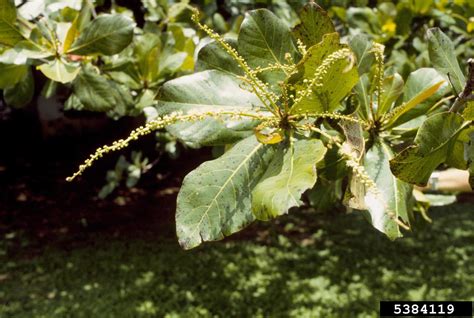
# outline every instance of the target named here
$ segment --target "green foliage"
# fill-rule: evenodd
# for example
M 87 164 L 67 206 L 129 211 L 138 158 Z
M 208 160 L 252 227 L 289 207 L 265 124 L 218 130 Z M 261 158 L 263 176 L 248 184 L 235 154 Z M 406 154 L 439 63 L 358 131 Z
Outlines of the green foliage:
M 102 111 L 115 118 L 139 114 L 146 109 L 148 123 L 134 131 L 128 138 L 98 149 L 70 180 L 77 176 L 105 153 L 121 149 L 139 137 L 164 128 L 175 138 L 189 147 L 225 146 L 226 152 L 217 159 L 204 163 L 186 177 L 178 196 L 176 222 L 179 243 L 185 248 L 192 248 L 206 241 L 218 240 L 240 230 L 256 219 L 266 220 L 288 213 L 289 209 L 305 202 L 305 192 L 309 189 L 309 201 L 326 203 L 321 199 L 329 186 L 336 194 L 327 198 L 333 205 L 337 198 L 350 210 L 362 210 L 376 229 L 394 240 L 412 227 L 414 207 L 426 206 L 428 199 L 413 194 L 413 184 L 424 185 L 434 169 L 444 164 L 465 168 L 472 165 L 472 128 L 471 76 L 465 76 L 457 60 L 456 44 L 439 29 L 429 29 L 423 43 L 424 29 L 410 31 L 403 27 L 416 19 L 429 18 L 441 12 L 445 18 L 450 14 L 442 4 L 433 9 L 424 1 L 381 2 L 374 8 L 330 8 L 330 13 L 338 17 L 342 24 L 336 28 L 325 11 L 313 2 L 304 5 L 296 16 L 294 7 L 286 7 L 287 15 L 274 7 L 275 14 L 265 9 L 249 10 L 243 18 L 233 17 L 227 24 L 220 15 L 207 16 L 202 22 L 197 9 L 192 9 L 186 1 L 167 5 L 144 1 L 146 25 L 140 29 L 120 11 L 95 16 L 86 2 L 68 18 L 39 20 L 30 36 L 15 46 L 16 57 L 9 48 L 1 61 L 11 61 L 23 56 L 53 81 L 64 83 L 71 93 L 66 103 L 67 109 Z M 450 80 L 455 92 L 464 91 L 448 112 Z M 18 72 L 17 79 L 1 85 L 8 87 L 17 84 L 27 71 L 14 67 Z M 182 22 L 191 14 L 198 31 L 189 28 Z M 399 51 L 404 42 L 413 44 L 414 50 Z M 210 22 L 226 35 L 219 35 L 205 23 Z M 178 74 L 184 76 L 166 81 Z M 456 4 L 449 9 L 458 10 Z
M 431 62 L 437 70 L 443 74 L 448 75 L 452 78 L 453 84 L 455 91 L 459 92 L 464 88 L 465 78 L 463 73 L 458 63 L 454 49 L 454 45 L 447 35 L 442 32 L 439 28 L 435 28 L 427 30 L 427 36 L 430 59 Z
M 413 184 L 424 185 L 435 168 L 446 162 L 466 168 L 472 159 L 462 156 L 470 140 L 466 131 L 472 122 L 454 111 L 442 112 L 443 97 L 448 90 L 448 73 L 454 72 L 459 79 L 463 76 L 455 59 L 446 59 L 454 47 L 449 38 L 438 30 L 428 30 L 429 56 L 436 68 L 420 68 L 404 77 L 393 69 L 385 67 L 385 47 L 360 34 L 353 36 L 344 45 L 324 10 L 312 2 L 302 8 L 300 22 L 292 29 L 279 17 L 264 8 L 247 12 L 236 37 L 226 39 L 201 22 L 197 9 L 191 18 L 212 41 L 202 48 L 198 55 L 198 72 L 167 82 L 160 91 L 156 108 L 148 117 L 149 123 L 136 131 L 126 140 L 99 149 L 80 169 L 76 176 L 104 153 L 125 147 L 132 140 L 163 127 L 172 135 L 191 147 L 227 145 L 227 151 L 219 158 L 202 164 L 185 178 L 177 200 L 176 226 L 179 242 L 185 248 L 192 248 L 206 241 L 218 240 L 240 230 L 256 219 L 267 220 L 287 213 L 291 208 L 302 205 L 305 191 L 311 189 L 310 202 L 322 202 L 319 186 L 330 183 L 335 194 L 327 197 L 340 198 L 349 209 L 366 211 L 372 225 L 392 239 L 403 236 L 402 229 L 409 230 L 413 219 L 413 207 L 425 207 L 429 201 L 419 195 L 412 196 Z M 138 68 L 151 79 L 156 75 L 156 66 L 146 53 Z M 395 18 L 393 4 L 387 3 L 379 5 L 381 16 Z M 143 43 L 136 52 L 152 52 L 153 45 Z M 372 14 L 370 10 L 353 10 L 355 24 L 357 15 Z M 77 87 L 87 87 L 88 79 Z M 103 98 L 113 98 L 106 93 Z M 465 85 L 460 79 L 457 85 Z
M 0 44 L 9 46 L 13 46 L 20 41 L 22 37 L 15 25 L 17 16 L 16 11 L 13 0 L 2 0 L 0 3 Z
M 102 15 L 88 24 L 66 52 L 69 54 L 80 55 L 91 55 L 95 54 L 112 55 L 119 53 L 131 43 L 133 36 L 134 23 L 126 17 L 119 15 Z
M 149 162 L 148 158 L 142 158 L 143 156 L 141 152 L 132 152 L 131 157 L 131 162 L 128 161 L 124 156 L 120 156 L 117 162 L 114 170 L 108 170 L 106 178 L 107 183 L 103 186 L 98 195 L 98 197 L 102 199 L 108 196 L 124 181 L 127 188 L 131 188 L 135 186 L 138 182 L 143 172 L 149 169 Z
M 203 164 L 186 176 L 178 196 L 177 210 L 176 214 L 177 232 L 180 243 L 184 248 L 192 248 L 204 241 L 220 239 L 241 229 L 255 219 L 252 213 L 251 193 L 264 177 L 266 170 L 272 159 L 275 151 L 272 147 L 258 142 L 255 137 L 251 136 L 238 143 L 221 157 Z

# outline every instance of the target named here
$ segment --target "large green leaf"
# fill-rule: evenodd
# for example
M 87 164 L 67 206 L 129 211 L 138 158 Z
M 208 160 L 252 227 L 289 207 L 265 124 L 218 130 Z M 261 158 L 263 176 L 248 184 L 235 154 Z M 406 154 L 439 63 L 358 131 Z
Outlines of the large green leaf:
M 427 113 L 431 108 L 446 92 L 448 86 L 446 82 L 440 74 L 439 72 L 431 68 L 422 68 L 415 71 L 410 74 L 405 85 L 403 99 L 403 103 L 394 109 L 392 117 L 388 121 L 387 125 L 393 127 L 398 126 L 412 119 Z
M 366 211 L 368 219 L 376 229 L 385 234 L 391 239 L 395 239 L 401 236 L 398 223 L 399 217 L 408 223 L 408 199 L 410 191 L 410 186 L 394 177 L 390 172 L 389 161 L 392 155 L 392 151 L 386 144 L 379 140 L 375 140 L 373 145 L 368 151 L 364 160 L 364 165 L 358 168 L 359 172 L 351 175 L 348 188 L 345 195 L 344 204 L 351 208 Z
M 197 69 L 201 71 L 206 70 L 211 70 L 213 69 L 222 71 L 231 75 L 244 75 L 243 71 L 228 53 L 216 42 L 210 42 L 200 50 L 198 54 Z M 237 48 L 237 41 L 233 39 L 225 39 L 233 48 Z
M 303 8 L 300 12 L 300 18 L 301 22 L 293 28 L 293 33 L 295 37 L 301 40 L 308 48 L 320 42 L 324 34 L 336 32 L 333 24 L 330 18 L 325 10 L 324 10 L 314 2 L 308 2 Z
M 62 83 L 68 83 L 73 81 L 79 73 L 81 69 L 80 66 L 73 65 L 65 62 L 60 59 L 56 59 L 48 63 L 43 64 L 37 67 L 45 76 L 54 81 Z
M 386 204 L 384 211 L 378 211 L 369 207 L 369 212 L 371 212 L 373 222 L 382 223 L 384 229 L 390 229 L 398 231 L 398 227 L 393 219 L 400 217 L 405 223 L 409 223 L 408 215 L 409 205 L 409 199 L 412 189 L 410 185 L 396 178 L 391 172 L 389 162 L 393 156 L 393 151 L 387 144 L 378 139 L 372 146 L 366 154 L 364 164 L 365 169 L 369 175 L 376 184 Z M 394 232 L 389 235 L 394 237 L 398 235 Z M 392 217 L 388 216 L 392 213 Z
M 107 55 L 111 55 L 119 53 L 130 44 L 133 38 L 133 32 L 135 24 L 131 19 L 123 15 L 102 15 L 90 23 L 82 32 L 67 53 L 69 54 L 82 55 L 100 54 Z
M 0 44 L 8 46 L 14 46 L 18 42 L 23 39 L 21 34 L 15 25 L 17 16 L 15 5 L 13 0 L 0 0 Z
M 335 33 L 324 35 L 322 41 L 309 49 L 298 65 L 298 69 L 300 73 L 298 80 L 307 80 L 307 84 L 313 80 L 318 69 L 324 68 L 321 79 L 318 83 L 318 87 L 314 87 L 312 94 L 304 97 L 292 106 L 291 113 L 312 113 L 333 112 L 339 107 L 342 100 L 352 89 L 357 83 L 359 79 L 358 72 L 354 64 L 351 56 L 341 59 L 334 59 L 332 62 L 324 64 L 329 55 L 345 47 L 339 43 L 339 35 Z M 299 84 L 296 85 L 299 91 L 304 91 L 305 85 Z
M 398 178 L 406 182 L 422 186 L 426 185 L 432 172 L 441 164 L 445 162 L 457 138 L 465 126 L 463 117 L 455 113 L 447 112 L 442 112 L 429 117 L 422 125 L 419 130 L 415 139 L 415 145 L 409 147 L 400 153 L 390 161 L 390 167 L 393 174 Z
M 271 12 L 265 9 L 260 9 L 247 12 L 245 18 L 242 23 L 238 39 L 238 50 L 247 62 L 250 67 L 255 68 L 259 67 L 263 68 L 277 64 L 288 64 L 285 57 L 288 53 L 291 58 L 295 59 L 297 54 L 293 41 L 290 29 L 278 18 Z M 265 71 L 260 75 L 263 80 L 271 84 L 276 84 L 280 81 L 283 81 L 287 75 L 281 70 Z
M 181 246 L 187 249 L 195 247 L 206 241 L 218 240 L 238 231 L 254 220 L 251 208 L 251 194 L 255 187 L 261 179 L 273 157 L 274 151 L 272 146 L 259 143 L 253 135 L 238 143 L 221 157 L 204 163 L 186 176 L 178 196 L 176 219 L 177 235 Z
M 301 195 L 307 190 L 315 185 L 317 179 L 316 164 L 323 159 L 326 152 L 326 149 L 321 141 L 312 139 L 314 140 L 293 140 L 289 147 L 281 147 L 270 164 L 268 169 L 262 179 L 263 181 L 258 184 L 252 193 L 252 210 L 257 219 L 264 220 L 268 220 L 275 217 L 287 213 L 290 208 L 301 205 Z
M 465 77 L 458 63 L 454 47 L 454 45 L 449 37 L 438 28 L 432 28 L 427 31 L 428 48 L 430 60 L 434 67 L 444 75 L 449 75 L 457 92 L 461 92 L 465 84 Z
M 157 108 L 159 114 L 167 114 L 178 111 L 186 113 L 193 112 L 243 111 L 252 112 L 260 109 L 261 103 L 254 94 L 242 88 L 243 83 L 238 79 L 220 71 L 212 70 L 181 77 L 168 82 L 162 87 Z M 167 128 L 170 132 L 192 147 L 199 147 L 203 145 L 210 145 L 225 144 L 233 142 L 249 135 L 251 130 L 256 124 L 254 120 L 245 119 L 241 120 L 228 120 L 224 121 L 210 118 L 196 122 L 175 124 Z

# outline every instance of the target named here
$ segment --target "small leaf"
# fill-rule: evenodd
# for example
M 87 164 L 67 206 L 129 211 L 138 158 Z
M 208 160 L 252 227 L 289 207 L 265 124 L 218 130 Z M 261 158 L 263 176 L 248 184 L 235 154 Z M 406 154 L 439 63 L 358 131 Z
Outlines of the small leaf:
M 279 128 L 267 127 L 263 127 L 257 126 L 255 129 L 255 135 L 258 141 L 264 144 L 275 144 L 279 143 L 284 140 L 284 133 L 283 129 Z
M 12 47 L 18 42 L 23 39 L 23 37 L 16 26 L 16 21 L 17 15 L 14 0 L 0 0 L 0 44 Z
M 318 43 L 322 40 L 323 35 L 330 33 L 336 32 L 336 31 L 330 17 L 328 16 L 327 12 L 314 2 L 309 2 L 304 6 L 300 12 L 300 18 L 301 22 L 293 28 L 293 33 L 295 37 L 301 40 L 308 48 Z
M 81 70 L 80 66 L 71 65 L 71 64 L 63 62 L 61 59 L 56 59 L 46 64 L 43 64 L 37 67 L 45 76 L 54 81 L 62 83 L 68 83 L 73 81 Z
M 377 108 L 377 113 L 381 115 L 385 114 L 391 110 L 393 104 L 403 92 L 404 86 L 404 82 L 401 76 L 397 73 L 385 78 L 383 83 L 381 99 L 380 104 Z
M 323 159 L 326 152 L 326 149 L 321 141 L 317 140 L 293 140 L 288 148 L 281 147 L 274 157 L 261 181 L 255 188 L 252 193 L 252 210 L 257 219 L 266 220 L 288 213 L 289 208 L 301 206 L 301 195 L 308 189 L 312 188 L 315 184 L 317 179 L 316 168 L 316 164 Z
M 408 147 L 390 161 L 390 167 L 393 174 L 398 178 L 408 183 L 425 186 L 431 174 L 439 165 L 447 160 L 448 155 L 451 151 L 458 136 L 465 127 L 464 120 L 461 116 L 455 113 L 448 112 L 444 112 L 430 116 L 422 125 L 418 131 L 415 141 L 415 145 Z
M 129 45 L 133 38 L 133 31 L 135 26 L 134 22 L 125 16 L 121 15 L 102 15 L 94 20 L 85 28 L 67 53 L 77 55 L 91 55 L 95 54 L 112 55 L 119 53 Z
M 220 158 L 204 163 L 186 176 L 178 196 L 176 218 L 177 235 L 181 246 L 187 249 L 195 247 L 206 241 L 218 240 L 238 231 L 253 221 L 254 217 L 251 210 L 251 194 L 255 187 L 261 179 L 273 157 L 274 152 L 273 147 L 259 143 L 253 135 L 236 144 Z
M 432 28 L 427 31 L 428 48 L 430 59 L 435 68 L 444 75 L 449 75 L 457 92 L 461 92 L 463 90 L 465 83 L 465 77 L 458 63 L 454 47 L 454 45 L 449 37 L 438 28 Z
M 90 21 L 93 9 L 95 8 L 91 8 L 91 3 L 88 1 L 83 1 L 81 10 L 75 18 L 72 23 L 66 35 L 63 45 L 63 52 L 68 52 L 78 35 L 82 32 L 85 27 Z

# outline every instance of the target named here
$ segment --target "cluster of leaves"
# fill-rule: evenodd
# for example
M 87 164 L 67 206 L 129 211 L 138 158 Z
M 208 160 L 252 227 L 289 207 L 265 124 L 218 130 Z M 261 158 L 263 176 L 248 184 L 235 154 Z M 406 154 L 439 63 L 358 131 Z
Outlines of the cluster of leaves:
M 395 2 L 380 1 L 373 7 L 366 7 L 367 3 L 360 3 L 355 6 L 347 6 L 333 3 L 330 10 L 342 23 L 344 27 L 342 31 L 350 35 L 363 34 L 376 41 L 387 46 L 388 65 L 395 65 L 398 71 L 405 77 L 411 72 L 419 68 L 429 66 L 430 62 L 425 35 L 429 27 L 439 27 L 445 30 L 456 46 L 456 54 L 463 61 L 474 54 L 474 47 L 471 40 L 474 35 L 474 6 L 471 1 L 459 0 L 455 1 L 433 0 L 421 0 L 413 1 L 403 0 Z
M 144 107 L 152 105 L 159 85 L 179 72 L 183 73 L 191 71 L 194 67 L 193 55 L 196 44 L 195 34 L 193 30 L 182 25 L 177 21 L 177 16 L 186 10 L 187 4 L 182 2 L 168 8 L 167 3 L 148 5 L 149 11 L 160 9 L 166 17 L 167 24 L 148 22 L 142 28 L 138 28 L 132 18 L 132 13 L 124 8 L 115 5 L 109 14 L 97 14 L 93 3 L 87 0 L 74 4 L 64 1 L 40 1 L 35 5 L 23 5 L 17 10 L 12 0 L 0 0 L 0 84 L 7 106 L 20 107 L 29 103 L 33 97 L 35 83 L 32 70 L 38 70 L 49 80 L 43 89 L 45 95 L 53 96 L 59 85 L 68 92 L 64 110 L 84 110 L 106 112 L 110 116 L 116 118 L 127 115 L 136 115 L 141 113 Z
M 324 197 L 340 200 L 350 209 L 365 211 L 372 225 L 392 239 L 402 236 L 400 228 L 409 229 L 416 198 L 412 196 L 412 184 L 425 185 L 433 169 L 444 163 L 464 169 L 473 160 L 464 153 L 471 153 L 472 107 L 467 98 L 470 92 L 448 112 L 443 108 L 453 96 L 441 99 L 449 90 L 447 76 L 454 78 L 454 86 L 458 91 L 466 86 L 464 75 L 456 61 L 453 42 L 437 28 L 428 30 L 428 43 L 432 64 L 437 68 L 423 68 L 411 73 L 405 81 L 395 70 L 384 66 L 384 46 L 359 35 L 351 37 L 348 44 L 343 44 L 326 12 L 312 2 L 302 9 L 299 22 L 293 29 L 267 9 L 249 11 L 242 22 L 237 37 L 223 38 L 201 22 L 196 10 L 193 17 L 199 28 L 213 40 L 199 51 L 197 65 L 199 72 L 167 82 L 161 89 L 156 110 L 158 117 L 132 133 L 130 137 L 99 149 L 80 169 L 79 173 L 107 152 L 120 149 L 141 136 L 164 127 L 181 141 L 191 147 L 230 145 L 222 157 L 204 163 L 186 176 L 178 196 L 176 220 L 178 238 L 183 248 L 192 248 L 206 241 L 217 240 L 238 231 L 256 219 L 267 220 L 286 213 L 293 207 L 301 206 L 303 193 L 310 188 L 313 203 Z

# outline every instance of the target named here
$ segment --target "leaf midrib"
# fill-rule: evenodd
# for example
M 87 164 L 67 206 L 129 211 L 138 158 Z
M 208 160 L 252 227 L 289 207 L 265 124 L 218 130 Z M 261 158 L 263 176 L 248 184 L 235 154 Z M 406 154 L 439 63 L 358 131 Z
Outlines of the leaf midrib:
M 101 35 L 97 38 L 93 39 L 92 41 L 86 42 L 79 46 L 70 48 L 67 52 L 69 54 L 76 52 L 81 49 L 90 45 L 96 42 L 103 40 L 103 39 L 112 35 L 116 33 L 122 32 L 123 30 L 128 28 L 129 26 L 127 25 L 126 27 L 125 25 L 118 29 L 115 29 L 111 32 Z
M 206 210 L 201 217 L 201 218 L 197 224 L 196 222 L 195 229 L 192 231 L 190 236 L 194 236 L 194 234 L 199 230 L 200 232 L 200 227 L 205 217 L 209 217 L 208 215 L 211 208 L 214 203 L 214 202 L 218 204 L 217 198 L 221 195 L 222 191 L 226 188 L 229 182 L 233 182 L 232 181 L 233 178 L 236 174 L 244 165 L 263 145 L 264 144 L 258 143 L 254 149 L 247 155 L 226 180 L 217 193 L 212 199 Z M 219 216 L 220 214 L 220 209 L 219 211 Z M 210 186 L 212 185 L 208 185 L 206 186 Z

